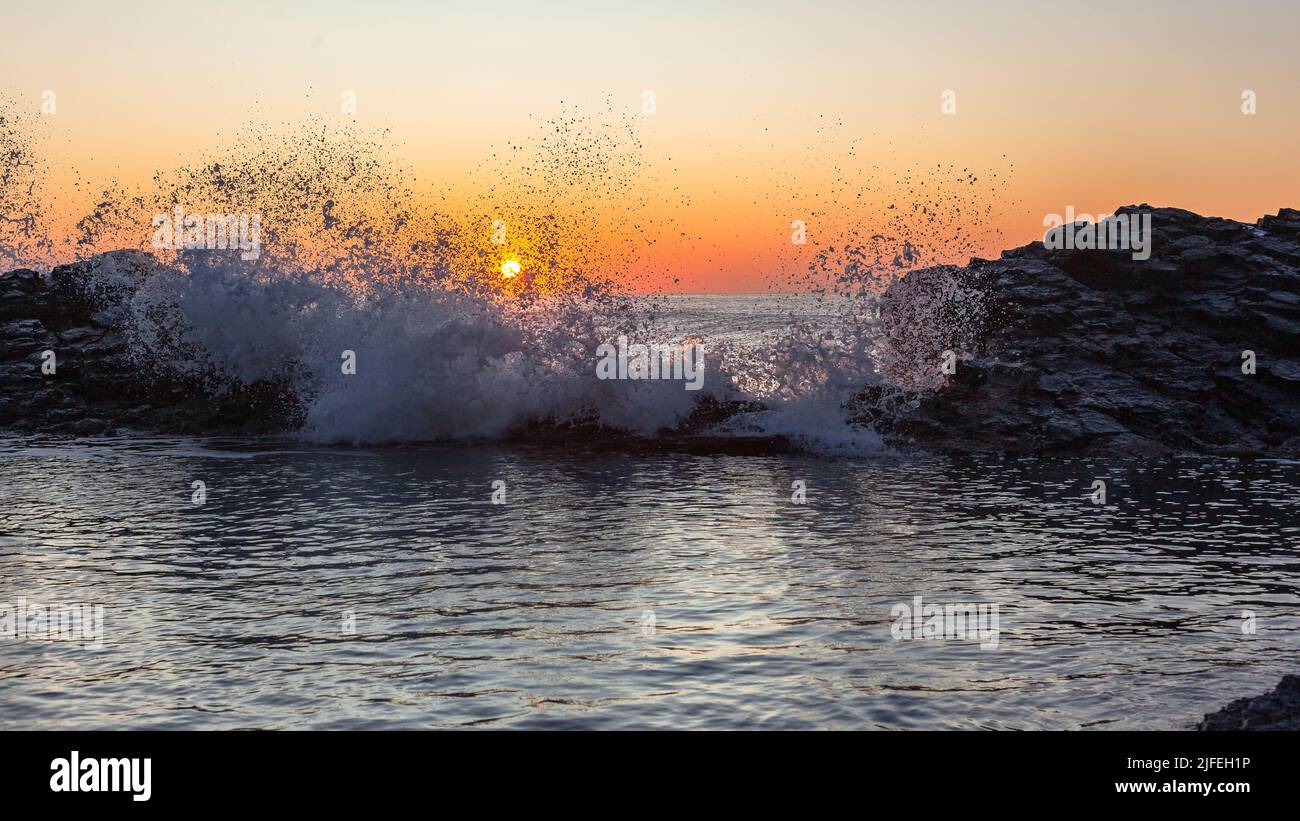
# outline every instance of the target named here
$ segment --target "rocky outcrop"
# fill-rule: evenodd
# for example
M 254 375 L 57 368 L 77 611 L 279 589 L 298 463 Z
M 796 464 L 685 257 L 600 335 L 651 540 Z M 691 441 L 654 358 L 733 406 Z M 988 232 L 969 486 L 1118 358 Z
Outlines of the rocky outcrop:
M 128 432 L 212 434 L 262 432 L 285 429 L 294 425 L 294 404 L 279 385 L 228 386 L 216 391 L 203 378 L 178 379 L 135 359 L 120 329 L 103 319 L 99 309 L 119 303 L 131 292 L 133 274 L 143 276 L 154 262 L 149 256 L 132 252 L 117 252 L 54 269 L 48 278 L 27 269 L 0 274 L 0 429 L 86 436 Z M 108 260 L 122 277 L 101 281 L 87 276 L 91 268 Z
M 894 445 L 944 451 L 1018 451 L 1112 455 L 1177 451 L 1227 455 L 1300 455 L 1300 211 L 1285 209 L 1252 225 L 1176 209 L 1133 206 L 1118 213 L 1151 213 L 1152 252 L 1148 260 L 1136 260 L 1129 251 L 1049 250 L 1040 242 L 1007 252 L 997 261 L 974 260 L 967 268 L 918 270 L 899 282 L 882 303 L 882 320 L 906 359 L 928 361 L 939 372 L 944 348 L 960 354 L 955 370 L 938 389 L 906 391 L 872 387 L 857 398 L 857 420 L 872 424 Z M 918 352 L 914 316 L 917 289 L 939 293 L 932 309 L 939 335 Z M 1245 351 L 1253 352 L 1255 373 L 1243 373 Z
M 1300 676 L 1287 674 L 1272 692 L 1252 698 L 1245 698 L 1234 701 L 1215 713 L 1207 714 L 1196 728 L 1201 731 L 1300 731 Z

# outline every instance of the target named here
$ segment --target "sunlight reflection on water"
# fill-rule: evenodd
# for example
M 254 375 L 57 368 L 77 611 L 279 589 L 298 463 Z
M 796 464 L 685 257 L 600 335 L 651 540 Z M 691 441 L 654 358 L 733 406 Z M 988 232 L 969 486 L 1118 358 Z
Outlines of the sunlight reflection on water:
M 1019 459 L 619 456 L 504 446 L 350 449 L 238 440 L 124 439 L 77 445 L 0 438 L 0 601 L 82 602 L 105 605 L 104 646 L 0 638 L 0 724 L 7 728 L 407 728 L 464 726 L 598 728 L 1177 728 L 1237 697 L 1265 691 L 1294 668 L 1300 627 L 1300 473 L 1293 463 L 1173 459 L 1151 464 Z M 935 602 L 997 603 L 1002 637 L 995 652 L 970 641 L 894 640 L 890 607 L 918 595 Z M 1094 477 L 1108 481 L 1108 505 L 1096 507 L 1087 499 Z M 791 503 L 791 481 L 806 481 L 807 505 Z M 506 482 L 506 505 L 490 503 L 494 480 Z M 1256 613 L 1258 633 L 1242 634 L 1242 611 Z M 204 505 L 190 502 L 195 479 L 207 485 Z

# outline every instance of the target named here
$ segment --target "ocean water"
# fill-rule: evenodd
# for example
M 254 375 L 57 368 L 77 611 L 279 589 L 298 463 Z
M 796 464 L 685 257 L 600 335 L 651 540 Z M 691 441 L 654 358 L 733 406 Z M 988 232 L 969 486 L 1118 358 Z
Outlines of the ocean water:
M 1285 462 L 1178 459 L 1141 463 L 997 458 L 627 455 L 505 444 L 321 447 L 290 440 L 109 439 L 79 443 L 9 438 L 0 441 L 0 602 L 102 604 L 102 641 L 0 638 L 0 727 L 6 728 L 989 728 L 1183 728 L 1233 698 L 1262 692 L 1295 667 L 1300 636 L 1300 465 Z M 998 606 L 997 648 L 967 639 L 894 638 L 894 607 L 917 597 L 928 603 L 970 602 Z M 1089 498 L 1098 477 L 1108 484 L 1104 506 Z M 792 483 L 803 481 L 806 502 L 792 502 Z M 203 481 L 207 498 L 195 505 L 195 481 Z
M 288 323 L 259 320 L 270 294 L 217 287 L 190 301 L 190 326 L 209 352 L 242 364 L 280 347 L 303 359 L 360 338 L 359 383 L 323 382 L 316 421 L 357 435 L 320 437 L 320 427 L 273 440 L 121 437 L 74 440 L 0 434 L 0 725 L 4 728 L 1182 728 L 1234 698 L 1266 691 L 1295 667 L 1300 639 L 1300 465 L 1281 461 L 967 458 L 892 454 L 872 432 L 847 428 L 836 408 L 835 374 L 851 389 L 863 363 L 835 364 L 819 340 L 855 320 L 855 306 L 807 297 L 679 297 L 645 303 L 647 342 L 702 338 L 708 351 L 724 350 L 733 373 L 768 381 L 775 410 L 744 419 L 733 432 L 787 432 L 804 450 L 783 456 L 708 456 L 588 450 L 474 436 L 434 445 L 421 438 L 467 430 L 460 417 L 495 412 L 503 425 L 542 408 L 596 400 L 670 420 L 688 394 L 677 384 L 596 383 L 579 356 L 561 383 L 511 352 L 529 341 L 487 313 L 457 322 L 443 303 L 378 304 Z M 967 603 L 997 615 L 997 629 L 932 638 L 900 629 L 917 597 L 930 606 Z M 17 624 L 55 604 L 102 613 L 101 629 L 68 636 Z M 470 342 L 498 357 L 492 378 L 462 364 Z M 1093 503 L 1095 481 L 1106 482 L 1105 504 Z M 223 332 L 238 317 L 247 333 Z

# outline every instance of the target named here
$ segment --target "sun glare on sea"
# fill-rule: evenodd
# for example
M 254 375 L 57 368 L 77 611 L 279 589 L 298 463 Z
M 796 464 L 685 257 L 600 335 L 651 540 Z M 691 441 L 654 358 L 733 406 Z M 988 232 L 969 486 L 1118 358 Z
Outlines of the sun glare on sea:
M 519 262 L 515 260 L 508 260 L 502 265 L 501 272 L 503 278 L 513 278 L 519 274 L 521 270 L 521 266 Z

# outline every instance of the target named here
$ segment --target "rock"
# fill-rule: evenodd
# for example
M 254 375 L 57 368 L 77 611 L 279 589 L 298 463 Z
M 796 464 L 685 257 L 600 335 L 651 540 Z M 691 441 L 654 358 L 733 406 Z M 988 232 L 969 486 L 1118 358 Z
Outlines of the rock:
M 0 294 L 16 293 L 32 294 L 44 288 L 44 279 L 38 272 L 27 269 L 18 269 L 0 275 Z
M 111 313 L 127 299 L 156 262 L 146 254 L 120 250 L 54 269 L 48 279 L 33 271 L 18 270 L 0 276 L 0 429 L 51 432 L 79 436 L 107 435 L 119 428 L 153 433 L 259 433 L 291 429 L 298 424 L 297 407 L 280 384 L 237 385 L 216 395 L 198 374 L 190 380 L 144 373 L 130 358 L 122 335 L 112 322 Z M 42 373 L 44 350 L 56 351 L 57 373 Z
M 140 251 L 120 250 L 98 255 L 75 263 L 54 268 L 50 275 L 50 289 L 55 310 L 68 319 L 90 319 L 95 312 L 122 304 L 134 291 L 147 274 L 159 265 L 154 258 Z M 93 270 L 97 276 L 88 276 Z
M 1300 731 L 1300 675 L 1286 675 L 1272 692 L 1252 698 L 1244 698 L 1234 701 L 1215 713 L 1206 714 L 1196 728 L 1201 731 Z
M 975 260 L 967 268 L 914 271 L 887 289 L 881 308 L 887 348 L 895 359 L 937 373 L 943 349 L 960 352 L 957 372 L 929 386 L 906 386 L 893 392 L 873 385 L 852 403 L 856 421 L 873 426 L 895 447 L 957 452 L 989 450 L 1117 455 L 1136 445 L 1144 452 L 1188 451 L 1206 454 L 1300 456 L 1300 269 L 1300 213 L 1290 208 L 1250 225 L 1173 209 L 1131 205 L 1119 213 L 1151 213 L 1153 238 L 1151 259 L 1140 262 L 1124 251 L 1048 250 L 1040 242 L 1006 252 L 996 261 Z M 981 305 L 967 311 L 974 321 L 954 321 L 955 302 L 943 296 L 950 283 L 965 294 L 978 291 Z M 918 290 L 934 297 L 924 316 L 915 316 Z M 1242 373 L 1242 351 L 1255 351 L 1256 374 Z
M 112 428 L 111 424 L 101 419 L 91 418 L 83 418 L 71 424 L 71 429 L 74 434 L 78 436 L 88 436 L 103 435 Z

